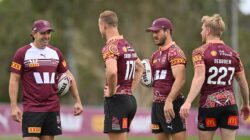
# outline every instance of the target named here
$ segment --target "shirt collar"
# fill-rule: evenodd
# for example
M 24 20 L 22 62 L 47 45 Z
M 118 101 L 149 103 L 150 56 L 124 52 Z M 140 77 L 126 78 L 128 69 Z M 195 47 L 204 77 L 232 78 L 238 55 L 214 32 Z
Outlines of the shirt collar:
M 117 35 L 119 36 L 114 36 L 110 38 L 106 41 L 106 43 L 112 40 L 123 39 L 123 35 Z
M 221 40 L 217 40 L 213 39 L 214 40 L 209 40 L 205 42 L 208 43 L 219 43 L 223 44 L 225 43 Z
M 163 51 L 166 50 L 173 45 L 177 44 L 173 41 L 171 42 L 165 46 L 163 47 L 159 47 L 159 51 Z

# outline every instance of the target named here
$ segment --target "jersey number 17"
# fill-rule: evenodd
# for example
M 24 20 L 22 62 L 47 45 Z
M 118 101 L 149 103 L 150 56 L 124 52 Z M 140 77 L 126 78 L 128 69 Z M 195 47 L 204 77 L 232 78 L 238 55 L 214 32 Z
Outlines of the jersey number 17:
M 128 60 L 130 61 L 126 61 L 126 67 L 125 80 L 131 80 L 131 78 L 134 78 L 135 68 L 135 61 L 133 60 Z

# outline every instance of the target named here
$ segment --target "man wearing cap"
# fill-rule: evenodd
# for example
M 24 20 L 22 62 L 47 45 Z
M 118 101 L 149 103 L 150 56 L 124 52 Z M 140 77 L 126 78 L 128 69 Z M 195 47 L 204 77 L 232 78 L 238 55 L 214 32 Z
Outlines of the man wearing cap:
M 186 131 L 185 120 L 181 119 L 179 114 L 179 110 L 184 101 L 184 97 L 181 93 L 181 90 L 185 82 L 185 66 L 187 62 L 186 58 L 182 50 L 176 44 L 172 39 L 173 26 L 170 20 L 166 18 L 159 18 L 154 20 L 151 26 L 147 30 L 148 32 L 152 32 L 154 41 L 157 46 L 160 48 L 152 54 L 150 61 L 152 71 L 152 75 L 154 80 L 153 85 L 153 101 L 151 117 L 152 125 L 152 132 L 156 134 L 156 140 L 165 140 L 169 139 L 178 140 L 186 140 Z
M 72 85 L 70 89 L 73 96 L 75 100 L 74 109 L 74 115 L 80 115 L 83 109 L 78 92 L 77 86 L 73 76 L 69 70 L 65 61 L 62 54 L 58 48 L 56 48 L 49 44 L 49 41 L 51 37 L 51 32 L 54 31 L 49 22 L 45 20 L 36 20 L 33 24 L 31 35 L 34 41 L 18 49 L 13 57 L 11 66 L 10 71 L 9 92 L 11 108 L 11 115 L 13 120 L 17 122 L 22 122 L 22 131 L 24 140 L 53 140 L 55 135 L 60 135 L 62 132 L 61 128 L 60 113 L 59 114 L 60 109 L 59 98 L 57 95 L 57 88 L 58 88 L 56 83 L 57 79 L 56 77 L 60 74 L 65 73 L 72 78 Z M 21 80 L 22 89 L 23 109 L 22 113 L 20 109 L 17 104 L 17 99 L 19 87 L 19 81 Z

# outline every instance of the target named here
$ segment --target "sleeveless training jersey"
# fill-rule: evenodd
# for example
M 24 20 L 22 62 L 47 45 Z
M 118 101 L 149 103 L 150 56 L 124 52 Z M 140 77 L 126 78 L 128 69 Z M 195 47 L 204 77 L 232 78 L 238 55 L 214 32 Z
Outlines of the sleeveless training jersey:
M 233 50 L 233 49 L 226 45 L 222 42 L 211 43 L 207 43 L 198 48 L 194 50 L 192 56 L 194 67 L 200 64 L 204 64 L 206 68 L 205 71 L 205 80 L 201 89 L 200 106 L 203 108 L 211 108 L 237 104 L 236 103 L 233 88 L 233 78 L 236 73 L 242 71 L 243 67 L 239 57 L 239 54 Z
M 30 44 L 18 49 L 12 61 L 10 71 L 17 74 L 21 76 L 22 91 L 23 107 L 24 111 L 37 112 L 43 112 L 58 111 L 60 110 L 59 105 L 59 99 L 57 95 L 57 90 L 58 88 L 56 82 L 56 78 L 58 74 L 66 72 L 68 68 L 64 59 L 61 52 L 56 48 L 50 45 L 44 48 L 45 49 L 40 49 L 34 46 L 32 42 Z
M 132 94 L 131 90 L 132 82 L 134 78 L 135 68 L 135 62 L 138 58 L 137 55 L 132 47 L 128 42 L 128 41 L 121 36 L 117 36 L 108 40 L 102 50 L 102 54 L 104 61 L 104 62 L 108 59 L 116 59 L 117 61 L 117 71 L 118 69 L 117 78 L 117 86 L 119 86 L 115 94 L 126 94 L 130 95 Z
M 153 54 L 150 60 L 151 67 L 152 71 L 153 81 L 154 79 L 153 86 L 153 92 L 154 96 L 153 98 L 153 102 L 165 102 L 166 97 L 167 97 L 171 90 L 173 84 L 175 80 L 172 71 L 171 66 L 173 66 L 181 64 L 186 65 L 187 61 L 185 56 L 182 50 L 173 42 L 169 45 L 171 46 L 165 50 L 158 50 L 155 52 Z

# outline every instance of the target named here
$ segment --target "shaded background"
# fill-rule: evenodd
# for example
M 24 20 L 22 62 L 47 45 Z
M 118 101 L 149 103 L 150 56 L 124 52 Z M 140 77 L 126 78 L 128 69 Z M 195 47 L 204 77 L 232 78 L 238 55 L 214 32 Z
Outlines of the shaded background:
M 226 30 L 223 36 L 224 42 L 238 48 L 237 51 L 241 53 L 241 58 L 246 70 L 247 79 L 249 79 L 250 58 L 249 60 L 250 44 L 249 38 L 250 36 L 250 16 L 237 9 L 240 4 L 241 0 L 175 0 L 81 0 L 0 0 L 0 58 L 1 62 L 0 69 L 0 102 L 5 103 L 9 102 L 8 92 L 9 72 L 9 68 L 12 57 L 17 49 L 26 44 L 30 43 L 31 39 L 30 34 L 33 21 L 39 19 L 45 19 L 50 21 L 55 31 L 52 35 L 51 44 L 59 48 L 63 53 L 69 65 L 71 70 L 77 79 L 80 95 L 84 105 L 93 106 L 101 106 L 103 102 L 104 68 L 101 53 L 101 48 L 105 42 L 100 35 L 98 28 L 98 20 L 99 14 L 105 10 L 110 10 L 115 11 L 118 15 L 120 32 L 131 42 L 141 59 L 149 58 L 153 52 L 157 49 L 153 41 L 151 33 L 146 33 L 145 29 L 150 26 L 153 20 L 160 17 L 168 17 L 174 24 L 173 38 L 184 51 L 188 59 L 188 63 L 186 72 L 187 76 L 187 81 L 183 90 L 185 97 L 188 92 L 191 82 L 193 74 L 193 67 L 191 57 L 192 50 L 201 45 L 201 36 L 200 38 L 201 24 L 200 20 L 204 14 L 210 16 L 216 13 L 220 13 L 226 24 Z M 150 88 L 146 88 L 140 85 L 138 89 L 134 94 L 140 107 L 150 107 L 152 95 Z M 72 104 L 73 100 L 69 94 L 61 98 L 62 104 Z M 234 44 L 231 40 L 233 34 L 235 39 Z M 237 17 L 234 21 L 232 17 Z M 236 28 L 230 28 L 235 25 Z M 197 105 L 197 99 L 194 104 Z

